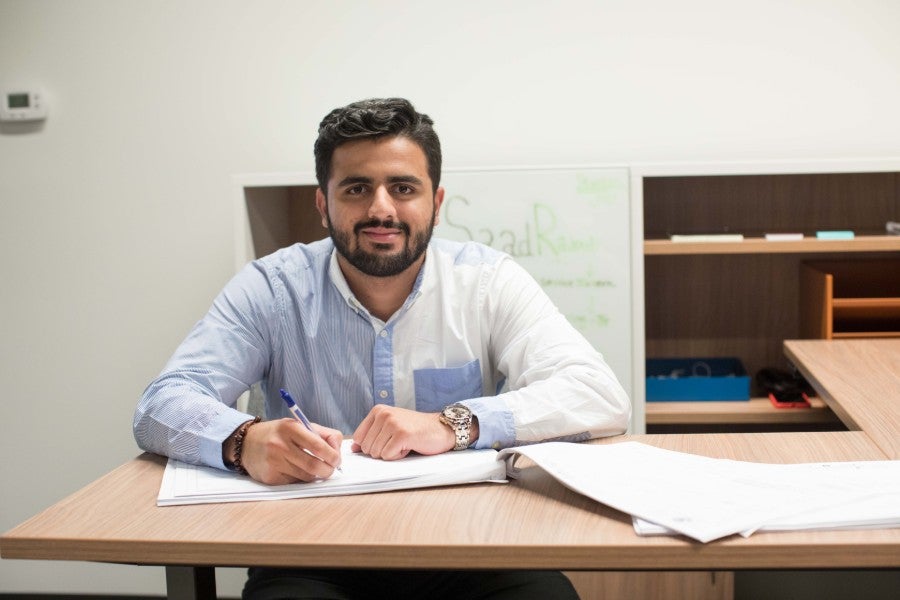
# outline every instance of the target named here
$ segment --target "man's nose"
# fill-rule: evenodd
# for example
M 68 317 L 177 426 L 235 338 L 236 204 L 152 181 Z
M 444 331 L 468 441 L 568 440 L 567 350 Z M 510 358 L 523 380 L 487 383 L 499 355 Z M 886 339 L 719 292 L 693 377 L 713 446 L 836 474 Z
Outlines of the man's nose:
M 369 207 L 369 212 L 368 216 L 371 218 L 377 218 L 381 220 L 397 220 L 395 206 L 392 198 L 388 190 L 384 186 L 379 186 L 374 192 L 372 200 Z

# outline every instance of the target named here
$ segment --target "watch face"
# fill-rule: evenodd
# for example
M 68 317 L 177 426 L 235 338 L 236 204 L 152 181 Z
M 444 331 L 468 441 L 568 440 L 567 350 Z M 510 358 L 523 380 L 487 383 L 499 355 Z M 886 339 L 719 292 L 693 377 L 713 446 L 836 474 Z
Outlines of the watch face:
M 439 419 L 453 430 L 455 437 L 455 444 L 452 450 L 464 450 L 469 446 L 470 440 L 470 429 L 473 418 L 471 410 L 466 406 L 459 404 L 454 404 L 445 407 L 439 416 Z
M 452 405 L 445 408 L 443 412 L 446 418 L 455 421 L 464 420 L 470 418 L 471 412 L 466 406 Z

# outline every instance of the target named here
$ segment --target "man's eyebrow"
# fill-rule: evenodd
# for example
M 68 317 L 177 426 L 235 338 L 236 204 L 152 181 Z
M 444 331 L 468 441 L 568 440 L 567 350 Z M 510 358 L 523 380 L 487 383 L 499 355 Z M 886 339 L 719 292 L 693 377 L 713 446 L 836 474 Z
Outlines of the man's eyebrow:
M 342 187 L 346 185 L 358 184 L 362 183 L 365 184 L 370 184 L 373 182 L 372 178 L 367 177 L 363 176 L 348 176 L 343 179 L 337 183 L 337 186 Z
M 343 187 L 348 185 L 365 184 L 371 185 L 374 181 L 373 178 L 365 176 L 355 176 L 351 175 L 344 178 L 337 183 L 337 187 Z M 407 183 L 419 186 L 422 186 L 424 183 L 421 179 L 412 175 L 396 175 L 387 177 L 387 182 L 391 184 L 402 183 Z
M 408 183 L 421 186 L 424 182 L 417 177 L 410 175 L 401 175 L 395 176 L 388 177 L 388 183 Z

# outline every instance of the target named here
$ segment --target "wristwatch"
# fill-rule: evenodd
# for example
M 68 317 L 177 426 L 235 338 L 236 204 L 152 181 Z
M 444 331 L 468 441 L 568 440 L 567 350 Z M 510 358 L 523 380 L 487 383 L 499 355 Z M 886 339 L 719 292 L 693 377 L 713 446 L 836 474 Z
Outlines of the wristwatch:
M 471 410 L 463 404 L 456 403 L 446 406 L 439 416 L 440 421 L 448 426 L 454 431 L 455 437 L 455 445 L 453 450 L 463 450 L 469 447 L 470 441 L 470 433 L 473 416 Z

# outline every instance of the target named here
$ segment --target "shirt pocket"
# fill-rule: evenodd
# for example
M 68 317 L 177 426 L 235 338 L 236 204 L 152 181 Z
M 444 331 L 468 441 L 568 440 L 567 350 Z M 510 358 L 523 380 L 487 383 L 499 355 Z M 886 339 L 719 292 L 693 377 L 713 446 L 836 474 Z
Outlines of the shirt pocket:
M 483 396 L 480 360 L 476 359 L 459 367 L 418 369 L 413 372 L 414 378 L 416 409 L 421 412 L 439 412 L 446 406 L 453 403 Z

